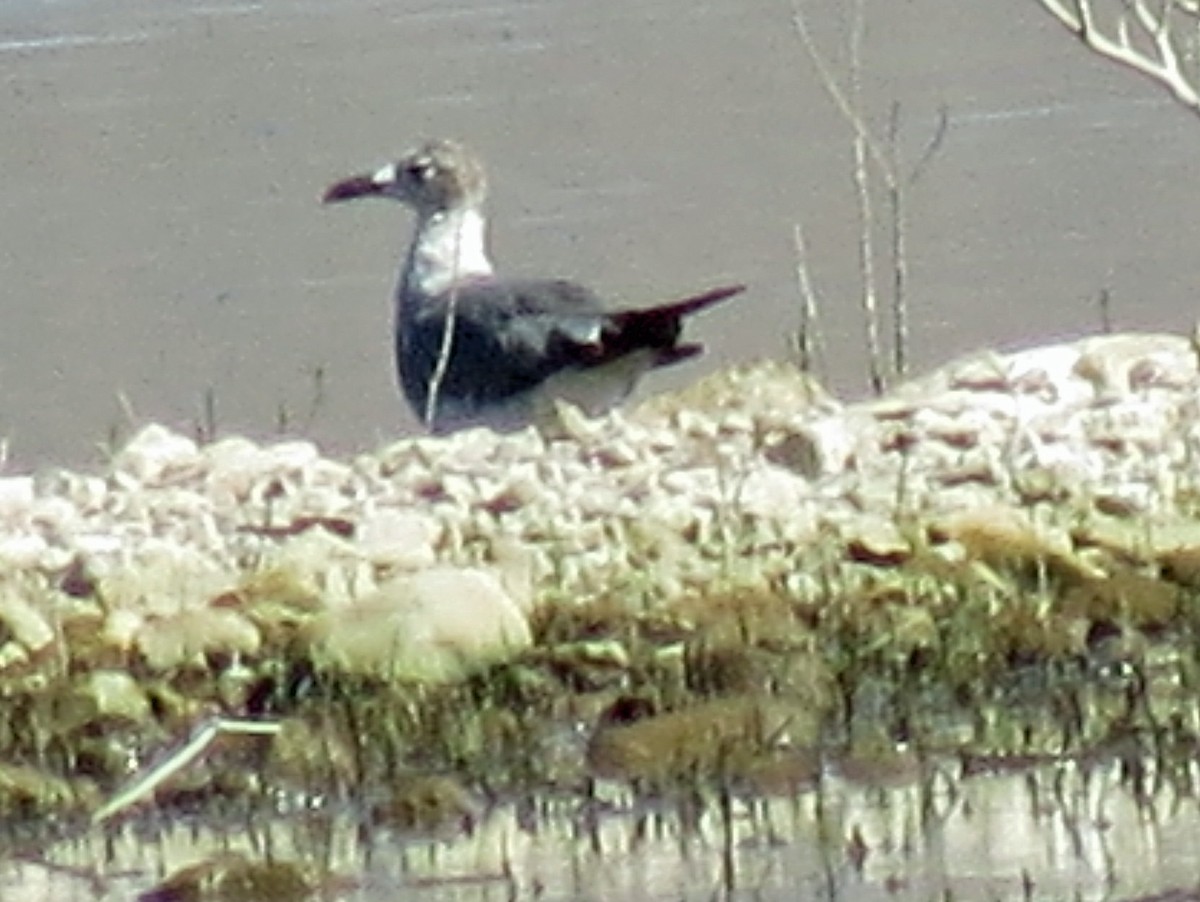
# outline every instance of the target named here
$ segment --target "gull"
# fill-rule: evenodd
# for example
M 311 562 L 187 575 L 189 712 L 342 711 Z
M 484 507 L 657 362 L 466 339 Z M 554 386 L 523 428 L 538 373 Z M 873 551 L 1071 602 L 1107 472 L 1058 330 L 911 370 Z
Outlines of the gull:
M 698 343 L 681 343 L 683 318 L 744 291 L 744 285 L 723 286 L 668 303 L 626 310 L 608 309 L 593 291 L 571 280 L 498 277 L 487 253 L 484 208 L 488 187 L 482 162 L 460 142 L 434 139 L 372 173 L 336 181 L 323 195 L 326 204 L 366 197 L 393 198 L 416 212 L 415 230 L 401 267 L 395 299 L 394 338 L 399 385 L 414 412 L 434 435 L 481 425 L 503 433 L 545 421 L 564 400 L 593 417 L 624 401 L 645 372 L 689 359 L 704 350 Z

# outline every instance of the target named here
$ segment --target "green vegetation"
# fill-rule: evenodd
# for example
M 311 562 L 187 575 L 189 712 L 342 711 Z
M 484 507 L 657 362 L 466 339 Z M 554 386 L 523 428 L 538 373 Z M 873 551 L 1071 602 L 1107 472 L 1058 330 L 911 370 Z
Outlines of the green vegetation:
M 89 812 L 217 713 L 279 724 L 277 736 L 230 736 L 157 790 L 159 806 L 247 803 L 289 796 L 363 799 L 381 816 L 425 827 L 470 816 L 463 786 L 493 794 L 553 789 L 584 793 L 594 777 L 618 779 L 646 791 L 724 785 L 748 792 L 790 791 L 807 784 L 821 760 L 886 771 L 899 748 L 910 759 L 955 756 L 976 766 L 1014 766 L 1032 758 L 1149 755 L 1165 763 L 1192 757 L 1200 740 L 1200 668 L 1196 584 L 1200 528 L 1177 522 L 1159 548 L 1150 530 L 1101 521 L 1073 527 L 1068 543 L 1049 539 L 1016 512 L 992 509 L 933 524 L 904 523 L 908 544 L 885 551 L 842 541 L 777 552 L 774 579 L 751 588 L 735 584 L 741 568 L 730 568 L 731 585 L 668 602 L 647 597 L 636 581 L 590 600 L 544 597 L 534 613 L 532 648 L 449 684 L 413 684 L 344 670 L 314 654 L 308 627 L 322 603 L 284 572 L 253 572 L 240 589 L 213 601 L 213 612 L 238 612 L 258 627 L 262 642 L 247 652 L 220 617 L 187 619 L 191 657 L 150 659 L 98 630 L 103 599 L 54 593 L 61 627 L 49 647 L 1 668 L 0 806 L 7 824 L 52 826 Z M 15 643 L 9 616 L 0 649 Z M 206 628 L 218 638 L 196 643 Z

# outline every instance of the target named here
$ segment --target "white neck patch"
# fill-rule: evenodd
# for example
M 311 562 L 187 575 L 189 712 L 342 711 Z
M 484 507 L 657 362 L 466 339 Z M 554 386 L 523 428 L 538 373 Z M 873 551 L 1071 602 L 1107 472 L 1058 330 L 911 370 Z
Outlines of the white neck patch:
M 485 244 L 486 221 L 478 210 L 468 209 L 437 213 L 419 224 L 409 255 L 403 283 L 410 289 L 415 289 L 426 295 L 436 295 L 448 289 L 456 282 L 466 278 L 492 275 L 493 269 L 487 256 Z

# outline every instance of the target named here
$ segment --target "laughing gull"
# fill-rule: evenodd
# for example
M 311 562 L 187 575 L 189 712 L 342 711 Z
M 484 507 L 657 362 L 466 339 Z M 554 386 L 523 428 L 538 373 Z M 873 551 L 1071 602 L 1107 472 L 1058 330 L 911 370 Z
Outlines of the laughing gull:
M 372 174 L 355 176 L 335 183 L 324 193 L 325 204 L 369 196 L 389 197 L 409 205 L 416 213 L 415 234 L 403 263 L 396 295 L 395 348 L 400 385 L 410 405 L 431 432 L 439 434 L 480 425 L 507 432 L 541 420 L 558 399 L 570 402 L 593 416 L 624 400 L 644 371 L 688 359 L 702 351 L 701 344 L 679 343 L 683 317 L 745 290 L 741 285 L 720 287 L 664 305 L 621 311 L 607 311 L 593 291 L 564 279 L 506 279 L 496 276 L 486 252 L 483 207 L 487 189 L 483 165 L 467 148 L 451 140 L 430 141 Z

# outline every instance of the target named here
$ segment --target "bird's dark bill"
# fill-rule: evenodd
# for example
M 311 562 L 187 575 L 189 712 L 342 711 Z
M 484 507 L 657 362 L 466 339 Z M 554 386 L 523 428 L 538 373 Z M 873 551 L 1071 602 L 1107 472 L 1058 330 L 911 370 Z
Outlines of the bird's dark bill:
M 322 199 L 323 203 L 333 203 L 381 193 L 382 187 L 371 175 L 361 175 L 345 179 L 330 186 L 326 191 Z

